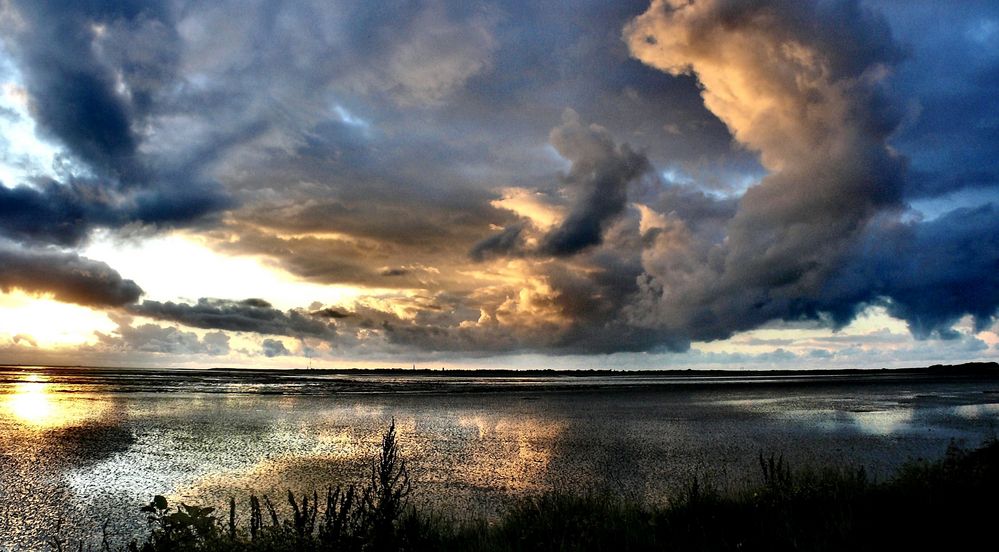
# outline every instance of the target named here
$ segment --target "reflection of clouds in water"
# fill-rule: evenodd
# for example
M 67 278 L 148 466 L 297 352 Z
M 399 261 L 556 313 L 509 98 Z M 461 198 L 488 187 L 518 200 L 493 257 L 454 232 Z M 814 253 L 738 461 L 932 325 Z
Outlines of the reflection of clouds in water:
M 400 445 L 415 485 L 424 499 L 441 504 L 466 502 L 469 497 L 464 493 L 488 490 L 519 494 L 543 489 L 557 440 L 565 424 L 526 416 L 504 416 L 453 413 L 439 416 L 403 415 L 395 418 Z M 329 484 L 362 482 L 366 479 L 371 461 L 378 456 L 382 435 L 388 422 L 383 408 L 354 406 L 308 417 L 308 433 L 314 440 L 291 449 L 270 447 L 270 453 L 249 458 L 243 465 L 220 465 L 174 480 L 171 496 L 189 500 L 200 499 L 217 502 L 228 496 L 245 497 L 249 493 L 281 495 L 290 487 L 297 492 L 322 491 Z M 256 444 L 257 450 L 269 448 L 267 438 Z
M 861 412 L 845 412 L 847 420 L 865 434 L 884 436 L 899 432 L 910 431 L 917 429 L 913 424 L 914 409 L 908 408 L 893 410 Z
M 228 432 L 226 427 L 207 425 L 203 420 L 189 425 L 166 429 L 152 428 L 142 433 L 131 448 L 95 465 L 74 469 L 67 477 L 70 487 L 83 495 L 110 488 L 139 498 L 158 494 L 187 496 L 205 481 L 259 480 L 259 475 L 274 468 L 287 458 L 321 457 L 334 461 L 370 456 L 377 446 L 377 436 L 360 435 L 350 428 L 325 425 L 322 417 L 276 417 L 271 424 L 242 424 Z
M 964 418 L 977 419 L 992 417 L 999 415 L 999 403 L 986 403 L 982 404 L 975 404 L 958 406 L 953 409 L 953 413 Z
M 760 397 L 724 400 L 715 400 L 705 401 L 705 404 L 728 407 L 738 410 L 743 410 L 753 412 L 763 412 L 775 410 L 799 399 L 793 396 L 768 397 Z
M 489 485 L 516 492 L 538 490 L 544 481 L 557 439 L 564 429 L 565 422 L 524 417 L 473 416 L 461 416 L 457 421 L 459 427 L 475 429 L 478 438 L 468 442 L 465 460 L 450 475 L 450 479 L 456 483 L 472 486 Z
M 890 410 L 862 411 L 854 411 L 827 409 L 819 410 L 803 410 L 789 411 L 782 414 L 782 418 L 810 427 L 829 432 L 848 432 L 852 431 L 874 436 L 886 436 L 903 432 L 910 432 L 926 428 L 919 427 L 913 422 L 915 413 L 912 408 L 899 408 Z
M 853 431 L 872 436 L 887 436 L 903 434 L 934 433 L 939 437 L 963 438 L 968 436 L 968 427 L 960 420 L 990 421 L 999 421 L 999 403 L 987 403 L 950 406 L 930 406 L 916 407 L 900 406 L 893 408 L 873 410 L 842 410 L 834 409 L 785 412 L 784 417 L 828 432 Z
M 92 465 L 127 449 L 134 441 L 131 432 L 121 425 L 124 411 L 116 398 L 90 392 L 86 388 L 45 375 L 21 372 L 12 374 L 0 385 L 0 550 L 43 549 L 45 537 L 50 536 L 57 521 L 62 520 L 63 536 L 72 535 L 82 527 L 89 532 L 102 522 L 89 518 L 91 511 L 79 509 L 74 492 L 64 484 L 63 474 L 77 466 Z
M 757 398 L 716 401 L 717 405 L 754 413 L 830 432 L 853 431 L 872 436 L 887 436 L 903 432 L 910 432 L 929 429 L 926 420 L 916 423 L 916 409 L 901 404 L 912 397 L 898 396 L 892 401 L 845 397 L 828 397 L 821 401 L 811 401 L 815 406 L 811 408 L 798 408 L 804 397 L 784 396 L 780 397 Z M 924 415 L 934 409 L 924 407 L 920 412 Z

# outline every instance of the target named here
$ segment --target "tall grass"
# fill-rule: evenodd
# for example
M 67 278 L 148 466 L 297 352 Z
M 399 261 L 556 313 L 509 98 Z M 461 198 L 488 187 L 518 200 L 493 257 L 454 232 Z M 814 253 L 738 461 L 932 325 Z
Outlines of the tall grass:
M 231 500 L 226 512 L 184 504 L 172 505 L 159 495 L 142 509 L 150 526 L 146 539 L 126 547 L 131 552 L 202 551 L 333 551 L 436 550 L 523 551 L 589 550 L 719 550 L 786 551 L 799 550 L 997 550 L 996 515 L 999 511 L 999 442 L 993 441 L 972 452 L 953 448 L 939 461 L 910 463 L 885 483 L 870 480 L 862 469 L 793 470 L 780 456 L 759 457 L 760 481 L 736 493 L 724 493 L 696 479 L 666 505 L 651 507 L 613 495 L 581 491 L 555 491 L 517 502 L 496 520 L 457 522 L 409 505 L 410 479 L 399 450 L 393 423 L 383 437 L 380 455 L 372 464 L 370 479 L 362 486 L 331 486 L 322 494 L 285 497 L 290 514 L 282 515 L 269 497 L 252 497 L 242 506 Z

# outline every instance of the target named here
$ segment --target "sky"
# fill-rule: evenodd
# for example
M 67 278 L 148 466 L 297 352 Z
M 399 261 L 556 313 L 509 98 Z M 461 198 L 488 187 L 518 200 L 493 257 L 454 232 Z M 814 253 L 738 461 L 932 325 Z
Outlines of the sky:
M 124 366 L 579 368 L 874 368 L 999 359 L 999 4 L 990 1 L 790 0 L 492 1 L 0 0 L 0 363 Z

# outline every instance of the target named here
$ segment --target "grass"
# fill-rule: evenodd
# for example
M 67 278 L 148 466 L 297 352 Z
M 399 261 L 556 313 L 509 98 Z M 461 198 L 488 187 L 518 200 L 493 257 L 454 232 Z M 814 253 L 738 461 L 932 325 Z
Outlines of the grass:
M 380 457 L 373 463 L 369 480 L 362 486 L 333 486 L 324 493 L 298 497 L 289 492 L 286 498 L 290 515 L 282 516 L 268 497 L 253 497 L 241 508 L 232 500 L 227 511 L 183 504 L 171 505 L 160 495 L 143 508 L 150 530 L 143 542 L 133 542 L 125 549 L 135 552 L 200 551 L 316 551 L 411 550 L 547 551 L 564 550 L 755 550 L 762 551 L 807 550 L 961 550 L 996 549 L 999 490 L 999 441 L 992 441 L 971 452 L 952 447 L 941 461 L 909 463 L 887 482 L 871 481 L 862 469 L 793 470 L 779 457 L 759 457 L 761 480 L 741 492 L 723 493 L 696 480 L 667 505 L 651 507 L 602 493 L 552 492 L 516 503 L 496 521 L 459 522 L 409 505 L 410 484 L 405 462 L 400 455 L 393 424 L 383 437 Z M 58 551 L 71 549 L 56 538 L 51 546 Z M 112 550 L 106 542 L 96 550 Z

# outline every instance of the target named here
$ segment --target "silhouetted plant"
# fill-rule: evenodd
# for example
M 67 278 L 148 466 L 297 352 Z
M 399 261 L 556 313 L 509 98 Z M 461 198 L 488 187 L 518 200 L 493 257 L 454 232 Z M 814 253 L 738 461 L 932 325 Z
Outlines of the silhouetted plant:
M 371 526 L 373 541 L 382 544 L 386 544 L 394 540 L 395 524 L 402 514 L 411 490 L 408 473 L 405 462 L 400 456 L 396 440 L 395 419 L 383 437 L 379 460 L 372 464 L 370 483 L 364 498 L 367 514 L 371 519 Z
M 318 531 L 319 542 L 331 549 L 349 549 L 352 542 L 358 540 L 361 534 L 365 516 L 363 510 L 363 502 L 358 501 L 355 486 L 351 485 L 346 488 L 339 486 L 327 488 L 326 504 L 323 519 Z
M 229 506 L 228 531 L 230 540 L 235 542 L 236 536 L 236 505 L 235 498 L 230 497 Z
M 214 508 L 189 505 L 182 503 L 175 509 L 170 507 L 166 498 L 158 494 L 149 504 L 143 507 L 141 511 L 147 513 L 147 521 L 152 530 L 147 542 L 140 548 L 132 547 L 143 552 L 179 550 L 194 550 L 218 537 L 218 520 L 212 515 Z
M 771 454 L 769 458 L 765 458 L 760 451 L 758 458 L 762 473 L 764 487 L 768 490 L 774 493 L 779 494 L 790 490 L 793 482 L 791 469 L 784 461 L 783 455 L 777 456 Z

